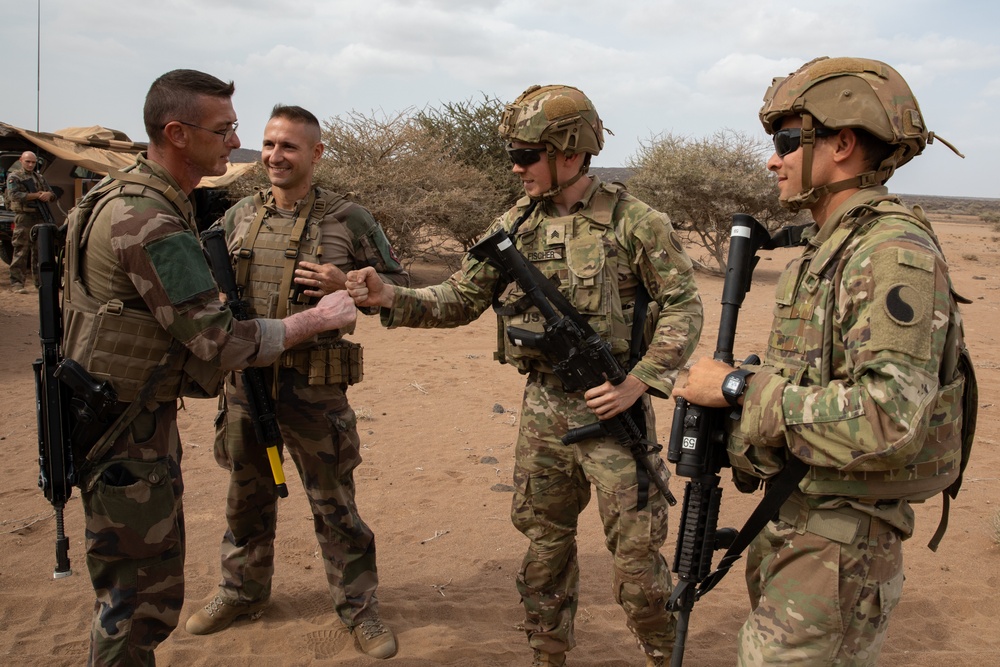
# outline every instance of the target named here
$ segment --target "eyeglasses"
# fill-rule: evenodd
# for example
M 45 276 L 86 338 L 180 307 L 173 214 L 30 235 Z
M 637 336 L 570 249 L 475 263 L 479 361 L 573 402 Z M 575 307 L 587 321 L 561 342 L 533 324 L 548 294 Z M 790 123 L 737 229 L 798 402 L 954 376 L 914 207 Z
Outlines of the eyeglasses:
M 236 132 L 238 127 L 238 121 L 234 121 L 231 126 L 224 130 L 214 130 L 191 123 L 178 120 L 177 123 L 212 133 L 221 136 L 224 143 L 228 143 L 232 139 Z
M 799 149 L 801 142 L 801 136 L 802 132 L 801 128 L 789 128 L 776 131 L 773 136 L 773 140 L 775 151 L 778 157 L 783 157 Z M 822 127 L 820 128 L 815 128 L 815 138 L 833 136 L 837 131 Z
M 538 162 L 541 158 L 541 154 L 546 152 L 546 148 L 512 148 L 508 147 L 506 150 L 512 163 L 519 166 L 525 167 Z

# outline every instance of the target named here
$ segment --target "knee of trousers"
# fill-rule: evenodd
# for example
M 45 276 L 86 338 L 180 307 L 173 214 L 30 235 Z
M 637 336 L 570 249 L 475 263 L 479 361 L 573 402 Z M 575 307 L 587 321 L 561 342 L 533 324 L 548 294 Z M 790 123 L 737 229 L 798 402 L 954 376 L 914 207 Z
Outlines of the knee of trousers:
M 639 573 L 626 573 L 616 567 L 614 578 L 614 596 L 616 601 L 623 609 L 630 618 L 639 619 L 648 616 L 660 616 L 670 595 L 669 578 L 664 586 L 658 581 L 651 570 L 645 570 Z
M 539 591 L 549 589 L 559 580 L 565 578 L 567 574 L 578 570 L 575 557 L 576 551 L 575 544 L 569 544 L 565 548 L 541 553 L 531 547 L 525 557 L 518 575 L 520 581 L 528 590 Z

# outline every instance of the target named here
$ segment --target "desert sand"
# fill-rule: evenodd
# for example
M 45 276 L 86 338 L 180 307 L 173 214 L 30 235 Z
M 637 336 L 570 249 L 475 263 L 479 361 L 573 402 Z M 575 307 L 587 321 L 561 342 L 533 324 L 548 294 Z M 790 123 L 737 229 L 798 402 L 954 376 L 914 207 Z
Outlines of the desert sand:
M 513 580 L 527 543 L 509 522 L 514 442 L 524 378 L 492 361 L 496 319 L 490 312 L 468 327 L 450 330 L 384 330 L 375 317 L 363 318 L 354 338 L 365 345 L 365 380 L 348 391 L 358 416 L 365 460 L 356 473 L 360 511 L 376 533 L 382 615 L 398 635 L 399 653 L 388 664 L 403 667 L 439 665 L 527 666 L 532 658 L 520 626 L 522 612 Z M 981 387 L 978 439 L 962 493 L 952 504 L 950 529 L 936 554 L 925 547 L 941 516 L 939 498 L 917 506 L 918 531 L 905 545 L 906 582 L 902 601 L 894 614 L 880 664 L 889 667 L 1000 665 L 1000 497 L 997 410 L 1000 357 L 995 346 L 1000 319 L 1000 233 L 988 225 L 937 222 L 958 291 L 974 301 L 963 310 Z M 31 363 L 39 354 L 37 296 L 9 293 L 6 267 L 0 267 L 0 378 L 0 480 L 0 661 L 8 665 L 85 665 L 93 595 L 84 560 L 82 507 L 76 494 L 65 509 L 74 575 L 53 581 L 55 527 L 52 510 L 37 487 L 37 439 Z M 212 459 L 214 400 L 187 400 L 179 422 L 184 445 L 185 511 L 187 534 L 186 596 L 180 627 L 156 652 L 160 665 L 368 665 L 377 662 L 361 654 L 333 614 L 304 493 L 292 466 L 286 466 L 291 495 L 280 502 L 273 604 L 258 621 L 240 621 L 222 633 L 198 638 L 183 631 L 184 620 L 212 596 L 219 578 L 218 547 L 224 528 L 226 474 Z M 638 666 L 644 663 L 610 591 L 611 566 L 593 501 L 581 517 L 579 535 L 582 587 L 577 623 L 577 647 L 569 654 L 569 666 Z M 749 610 L 740 563 L 722 583 L 694 607 L 684 664 L 694 667 L 734 665 L 734 639 Z M 741 313 L 737 355 L 761 350 L 766 341 L 775 281 L 793 250 L 764 253 Z M 698 276 L 706 311 L 706 328 L 697 355 L 711 354 L 715 347 L 722 279 Z M 740 526 L 760 497 L 738 494 L 724 469 L 722 524 Z M 659 442 L 667 442 L 673 401 L 655 401 Z M 663 553 L 671 562 L 679 510 L 671 510 L 671 532 Z M 418 267 L 415 276 L 427 283 L 443 276 L 432 267 Z M 670 486 L 680 498 L 685 480 L 674 476 Z

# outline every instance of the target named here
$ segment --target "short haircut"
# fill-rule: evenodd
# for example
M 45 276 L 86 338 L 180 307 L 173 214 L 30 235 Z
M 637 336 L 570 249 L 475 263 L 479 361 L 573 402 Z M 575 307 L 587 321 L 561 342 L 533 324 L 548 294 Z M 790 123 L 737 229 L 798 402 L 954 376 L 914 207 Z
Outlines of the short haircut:
M 305 125 L 314 132 L 314 137 L 316 142 L 322 141 L 322 132 L 319 121 L 316 116 L 309 111 L 299 106 L 293 106 L 283 105 L 279 103 L 272 108 L 270 119 L 280 118 Z
M 198 97 L 202 95 L 213 97 L 230 98 L 236 89 L 232 81 L 226 83 L 216 77 L 196 70 L 178 69 L 166 73 L 155 80 L 151 86 L 145 100 L 143 115 L 146 132 L 151 144 L 160 144 L 163 139 L 163 129 L 166 124 L 175 120 L 183 120 L 187 122 L 199 122 Z
M 293 106 L 283 105 L 279 103 L 272 108 L 270 118 L 285 118 L 285 119 L 299 122 L 320 128 L 320 123 L 316 116 L 309 111 L 299 106 Z

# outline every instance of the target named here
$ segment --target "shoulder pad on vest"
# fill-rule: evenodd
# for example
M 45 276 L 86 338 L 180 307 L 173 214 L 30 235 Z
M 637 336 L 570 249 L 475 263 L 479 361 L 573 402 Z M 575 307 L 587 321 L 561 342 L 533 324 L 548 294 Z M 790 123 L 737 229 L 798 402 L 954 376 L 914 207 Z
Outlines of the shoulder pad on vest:
M 609 183 L 601 182 L 591 200 L 589 208 L 591 212 L 590 219 L 599 224 L 609 227 L 613 224 L 614 211 L 618 203 L 627 193 L 625 186 L 619 183 Z

